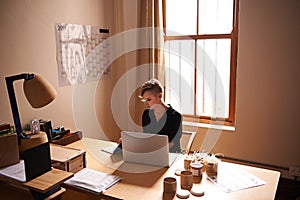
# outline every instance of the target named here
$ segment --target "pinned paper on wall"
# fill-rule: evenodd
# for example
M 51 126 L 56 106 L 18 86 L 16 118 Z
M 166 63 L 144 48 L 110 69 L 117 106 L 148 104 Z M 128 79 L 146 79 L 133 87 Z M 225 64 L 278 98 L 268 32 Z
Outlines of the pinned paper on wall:
M 96 81 L 100 79 L 109 78 L 111 73 L 111 70 L 109 65 L 110 61 L 110 45 L 108 37 L 109 35 L 109 30 L 100 28 L 95 26 L 72 24 L 59 23 L 55 25 L 57 59 L 58 71 L 59 86 L 63 86 L 87 83 L 91 81 Z

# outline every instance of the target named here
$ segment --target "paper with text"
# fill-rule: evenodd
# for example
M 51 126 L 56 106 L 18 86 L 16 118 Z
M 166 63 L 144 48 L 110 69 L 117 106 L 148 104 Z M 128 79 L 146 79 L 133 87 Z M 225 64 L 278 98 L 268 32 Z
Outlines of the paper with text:
M 266 184 L 265 181 L 262 180 L 248 172 L 244 171 L 229 171 L 223 174 L 219 173 L 218 176 L 210 177 L 207 178 L 218 186 L 225 192 L 231 192 L 244 189 L 255 187 Z
M 121 178 L 117 176 L 112 175 L 97 171 L 92 169 L 86 168 L 84 168 L 78 172 L 71 178 L 66 181 L 65 180 L 65 184 L 71 185 L 77 187 L 78 187 L 92 191 L 97 193 L 101 193 L 105 191 L 116 183 L 121 180 Z

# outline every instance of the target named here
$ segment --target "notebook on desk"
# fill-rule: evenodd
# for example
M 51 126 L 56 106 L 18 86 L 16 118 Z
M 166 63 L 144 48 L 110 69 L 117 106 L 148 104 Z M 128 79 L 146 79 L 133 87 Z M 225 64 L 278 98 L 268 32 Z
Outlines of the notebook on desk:
M 128 162 L 133 163 L 163 167 L 167 167 L 171 166 L 174 161 L 175 161 L 179 154 L 169 153 L 169 149 L 168 136 L 164 135 L 150 134 L 149 133 L 133 132 L 121 131 L 122 144 L 122 148 L 123 158 L 124 162 Z

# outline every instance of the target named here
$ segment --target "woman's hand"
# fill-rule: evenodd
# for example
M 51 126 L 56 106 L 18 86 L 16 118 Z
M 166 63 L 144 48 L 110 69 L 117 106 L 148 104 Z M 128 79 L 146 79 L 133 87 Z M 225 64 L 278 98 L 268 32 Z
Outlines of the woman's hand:
M 174 146 L 174 142 L 170 142 L 169 145 L 169 149 L 170 149 Z
M 119 138 L 118 142 L 116 143 L 121 144 L 122 142 L 122 138 Z

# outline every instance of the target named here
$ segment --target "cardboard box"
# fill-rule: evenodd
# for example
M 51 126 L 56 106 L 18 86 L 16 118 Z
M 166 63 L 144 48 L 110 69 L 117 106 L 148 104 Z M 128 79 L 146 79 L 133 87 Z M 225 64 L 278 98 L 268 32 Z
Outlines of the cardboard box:
M 19 156 L 19 149 L 18 144 L 17 137 L 16 133 L 11 133 L 13 134 L 8 134 L 0 136 L 0 168 L 1 168 L 18 163 L 20 159 Z
M 75 173 L 86 167 L 86 153 L 85 151 L 67 147 L 59 145 L 54 144 L 50 144 L 51 154 L 52 167 L 70 172 Z

